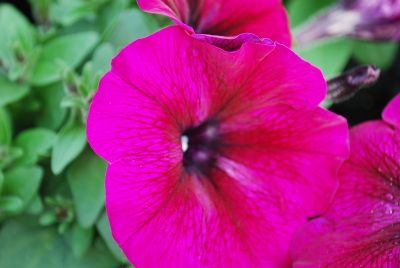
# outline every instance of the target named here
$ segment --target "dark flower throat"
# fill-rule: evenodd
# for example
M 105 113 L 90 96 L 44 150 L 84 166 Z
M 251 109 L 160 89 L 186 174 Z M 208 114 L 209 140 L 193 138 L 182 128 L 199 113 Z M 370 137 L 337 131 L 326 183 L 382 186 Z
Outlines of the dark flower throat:
M 208 175 L 216 163 L 218 151 L 219 137 L 219 123 L 215 120 L 208 120 L 195 127 L 188 128 L 182 135 L 182 148 L 184 152 L 183 161 L 183 165 L 186 171 L 190 173 L 196 173 L 204 175 Z

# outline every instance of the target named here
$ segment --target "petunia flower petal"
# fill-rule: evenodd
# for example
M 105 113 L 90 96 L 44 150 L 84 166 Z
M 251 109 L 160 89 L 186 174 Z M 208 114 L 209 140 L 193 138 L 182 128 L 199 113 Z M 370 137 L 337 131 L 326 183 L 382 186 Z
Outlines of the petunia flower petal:
M 123 50 L 118 57 L 113 60 L 113 71 L 102 80 L 92 105 L 88 122 L 87 133 L 89 142 L 96 152 L 110 162 L 116 161 L 123 155 L 133 154 L 130 144 L 135 145 L 137 141 L 142 140 L 137 133 L 144 133 L 151 126 L 163 129 L 170 133 L 172 125 L 177 129 L 175 135 L 187 124 L 195 125 L 210 114 L 217 114 L 226 100 L 230 99 L 230 112 L 244 108 L 243 104 L 252 105 L 250 101 L 242 102 L 242 98 L 255 100 L 262 105 L 270 105 L 278 103 L 284 103 L 296 106 L 314 107 L 324 99 L 326 92 L 326 84 L 319 70 L 309 65 L 284 46 L 267 41 L 260 43 L 244 43 L 238 51 L 227 52 L 206 43 L 189 38 L 188 33 L 174 25 L 142 41 L 135 42 Z M 169 139 L 179 143 L 181 138 L 168 133 Z M 135 117 L 140 117 L 135 126 L 128 124 Z M 153 132 L 151 139 L 162 139 Z M 120 90 L 110 91 L 105 88 L 120 88 Z M 159 46 L 160 39 L 163 40 L 163 46 Z M 213 91 L 214 87 L 221 90 Z
M 317 108 L 313 110 L 300 110 L 280 105 L 262 108 L 256 111 L 246 111 L 226 122 L 223 129 L 224 147 L 222 151 L 223 155 L 236 163 L 240 163 L 243 169 L 251 170 L 254 177 L 263 180 L 268 180 L 273 185 L 274 193 L 283 200 L 296 200 L 296 204 L 302 206 L 301 210 L 296 212 L 297 207 L 286 207 L 282 204 L 282 209 L 292 216 L 299 212 L 301 216 L 305 214 L 309 217 L 317 215 L 326 209 L 331 201 L 338 185 L 335 175 L 344 158 L 348 153 L 348 144 L 346 143 L 348 132 L 346 120 L 332 113 L 321 108 Z
M 390 124 L 394 126 L 399 129 L 400 129 L 400 94 L 399 94 L 390 102 L 383 112 L 383 114 L 382 116 L 385 121 Z
M 288 267 L 287 244 L 286 239 L 276 239 L 277 236 L 287 236 L 284 230 L 280 229 L 280 224 L 289 224 L 290 228 L 293 221 L 282 220 L 275 198 L 268 198 L 266 193 L 272 190 L 265 187 L 245 187 L 222 171 L 218 170 L 212 175 L 216 180 L 217 187 L 210 184 L 206 178 L 192 178 L 182 175 L 181 166 L 159 163 L 153 165 L 147 162 L 142 164 L 142 169 L 136 168 L 137 162 L 125 160 L 109 166 L 107 174 L 107 209 L 114 237 L 134 265 L 141 267 L 214 267 Z M 277 235 L 270 235 L 275 231 Z M 268 213 L 268 217 L 263 216 Z
M 382 121 L 371 121 L 352 128 L 350 137 L 351 145 L 350 159 L 344 164 L 339 173 L 341 181 L 340 187 L 332 205 L 322 218 L 313 220 L 301 228 L 294 237 L 291 247 L 291 254 L 294 268 L 304 268 L 329 267 L 333 268 L 346 267 L 385 267 L 390 268 L 399 267 L 400 263 L 400 187 L 400 135 L 399 130 Z M 397 103 L 396 98 L 388 107 Z
M 346 123 L 344 119 L 318 107 L 326 92 L 326 84 L 319 70 L 303 61 L 285 46 L 262 39 L 258 42 L 245 42 L 230 52 L 193 37 L 181 27 L 172 26 L 144 39 L 138 40 L 127 47 L 113 60 L 112 69 L 102 80 L 90 108 L 87 133 L 89 142 L 95 151 L 109 162 L 106 178 L 106 206 L 114 238 L 132 263 L 138 267 L 290 267 L 288 245 L 289 239 L 299 225 L 324 210 L 337 187 L 336 171 L 348 154 Z M 202 167 L 197 161 L 208 159 Z
M 264 38 L 268 38 L 286 45 L 290 46 L 291 40 L 288 21 L 286 12 L 280 0 L 263 0 L 249 1 L 231 0 L 227 1 L 217 0 L 202 0 L 198 1 L 188 0 L 137 0 L 139 7 L 146 12 L 165 15 L 172 19 L 176 23 L 199 34 L 205 34 L 218 36 L 222 38 L 230 36 L 236 36 L 245 33 L 251 33 Z

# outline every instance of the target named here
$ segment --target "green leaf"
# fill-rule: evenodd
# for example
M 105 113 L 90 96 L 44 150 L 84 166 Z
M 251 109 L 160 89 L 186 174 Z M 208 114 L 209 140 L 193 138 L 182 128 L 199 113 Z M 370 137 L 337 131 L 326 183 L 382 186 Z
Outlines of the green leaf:
M 88 228 L 84 228 L 82 227 L 77 223 L 76 222 L 66 234 L 66 239 L 70 245 L 72 249 L 73 253 L 76 258 L 81 259 L 85 254 L 88 250 L 93 240 L 94 234 L 94 230 L 92 227 Z
M 66 115 L 66 110 L 61 107 L 61 102 L 65 95 L 62 83 L 56 83 L 40 88 L 35 88 L 35 94 L 41 104 L 41 108 L 38 115 L 35 119 L 37 124 L 42 127 L 51 129 L 56 130 L 60 127 L 64 120 Z
M 94 17 L 95 14 L 93 10 L 90 9 L 90 6 L 86 5 L 84 1 L 78 0 L 59 0 L 52 6 L 50 15 L 51 15 L 52 20 L 64 26 L 68 26 L 74 23 L 83 18 L 88 17 Z M 85 1 L 88 2 L 90 1 Z
M 14 6 L 7 4 L 0 4 L 0 27 L 1 31 L 0 38 L 0 60 L 7 71 L 9 77 L 13 80 L 21 76 L 24 72 L 28 65 L 28 61 L 32 60 L 31 54 L 33 51 L 36 41 L 36 33 L 34 28 L 28 21 Z
M 95 18 L 97 10 L 106 2 L 110 0 L 93 0 L 89 1 L 79 0 L 58 0 L 52 7 L 51 12 L 51 16 L 52 20 L 64 26 L 68 26 L 73 24 L 77 22 L 82 19 L 91 20 Z
M 1 46 L 7 48 L 8 52 L 10 51 L 10 47 L 16 42 L 20 42 L 23 47 L 27 49 L 31 48 L 35 45 L 35 41 L 36 33 L 34 28 L 29 22 L 27 18 L 21 13 L 13 5 L 7 4 L 0 4 L 0 26 L 2 30 L 2 34 L 0 36 Z
M 39 24 L 44 24 L 49 23 L 48 18 L 49 20 L 49 10 L 53 0 L 29 0 L 33 14 L 37 22 L 41 23 Z
M 119 264 L 110 254 L 100 240 L 97 240 L 94 246 L 87 253 L 83 259 L 79 260 L 74 257 L 69 247 L 63 239 L 57 233 L 54 228 L 43 228 L 35 226 L 29 226 L 28 223 L 33 220 L 27 218 L 20 221 L 8 221 L 3 227 L 0 232 L 0 267 L 9 268 L 15 268 L 19 267 L 28 268 L 116 268 Z
M 111 1 L 100 9 L 95 23 L 98 28 L 98 31 L 102 33 L 105 32 L 111 28 L 114 28 L 113 22 L 116 20 L 123 11 L 129 8 L 130 0 L 114 0 L 112 1 Z
M 53 145 L 56 138 L 56 134 L 53 131 L 42 128 L 35 128 L 33 129 L 29 129 L 22 132 L 18 135 L 15 141 L 15 146 L 23 149 L 23 154 L 22 158 L 18 159 L 17 164 L 33 164 L 37 162 L 39 157 L 44 155 Z
M 60 174 L 68 164 L 74 160 L 83 150 L 86 144 L 86 137 L 85 130 L 84 126 L 78 125 L 74 125 L 63 128 L 57 136 L 57 138 L 53 147 L 51 159 L 51 169 L 54 174 Z
M 21 267 L 27 268 L 62 267 L 60 264 L 64 256 L 66 247 L 61 238 L 57 236 L 55 231 L 49 228 L 45 229 L 39 228 L 26 227 L 19 223 L 14 221 L 8 221 L 1 230 L 0 235 L 0 267 L 8 268 Z
M 336 0 L 320 0 L 316 1 L 304 0 L 291 0 L 288 6 L 288 11 L 290 22 L 292 27 L 295 27 L 304 22 L 314 15 L 319 11 L 327 7 L 336 2 Z
M 23 208 L 23 202 L 20 197 L 14 196 L 1 196 L 0 199 L 0 213 L 2 212 L 15 213 L 19 211 Z
M 84 227 L 89 227 L 93 225 L 98 217 L 104 205 L 104 179 L 106 167 L 105 162 L 91 152 L 87 151 L 77 159 L 70 167 L 67 171 L 67 178 L 72 194 L 77 215 L 78 222 Z
M 299 48 L 295 49 L 299 56 L 319 68 L 320 68 L 324 75 L 325 79 L 329 79 L 341 74 L 348 62 L 350 58 L 353 51 L 353 41 L 337 39 L 324 42 L 317 44 L 311 47 Z
M 398 43 L 380 43 L 364 42 L 360 41 L 355 43 L 354 56 L 357 61 L 361 64 L 372 64 L 381 69 L 388 69 L 396 58 L 396 54 L 399 47 Z
M 106 212 L 104 212 L 99 220 L 96 225 L 97 229 L 101 236 L 104 240 L 107 246 L 115 257 L 122 262 L 126 262 L 126 259 L 124 255 L 121 250 L 116 243 L 113 238 L 111 232 L 108 219 Z
M 109 43 L 104 43 L 97 48 L 94 53 L 92 60 L 86 64 L 83 69 L 78 89 L 81 95 L 86 97 L 90 99 L 93 95 L 93 93 L 97 90 L 100 78 L 109 70 L 111 66 L 111 62 L 116 53 L 114 47 Z M 87 106 L 87 102 L 88 101 L 84 100 L 84 105 Z
M 2 192 L 4 181 L 4 175 L 2 171 L 0 169 L 0 197 Z
M 10 81 L 4 76 L 0 74 L 0 106 L 4 106 L 8 104 L 16 101 L 20 99 L 25 96 L 28 92 L 30 88 L 26 85 L 21 85 Z
M 120 267 L 119 263 L 113 257 L 108 250 L 103 241 L 99 239 L 95 241 L 94 245 L 85 255 L 82 259 L 78 260 L 70 256 L 65 263 L 65 266 L 57 266 L 60 268 L 115 268 Z
M 67 108 L 71 108 L 83 109 L 87 109 L 87 101 L 80 96 L 72 95 L 68 95 L 62 100 L 61 105 L 62 107 Z
M 39 195 L 39 194 L 34 197 L 29 206 L 28 208 L 27 206 L 26 212 L 32 215 L 36 215 L 40 214 L 43 210 L 43 204 L 41 199 Z
M 115 45 L 119 49 L 123 48 L 123 47 L 139 38 L 141 38 L 150 35 L 155 27 L 154 24 L 152 25 L 149 20 L 146 19 L 146 15 L 142 12 L 137 9 L 133 9 L 124 11 L 117 17 L 108 30 L 106 40 Z
M 7 112 L 4 108 L 0 107 L 0 146 L 3 145 L 7 145 L 11 143 L 12 130 L 11 129 L 11 124 L 9 116 Z
M 48 212 L 40 216 L 39 220 L 39 224 L 42 226 L 48 226 L 53 224 L 57 222 L 57 217 L 55 213 L 53 212 Z
M 20 158 L 23 154 L 23 153 L 22 149 L 14 147 L 4 146 L 0 146 L 1 153 L 0 158 L 0 169 L 5 169 L 9 167 L 13 162 Z
M 116 55 L 116 52 L 113 46 L 109 43 L 104 43 L 97 48 L 94 53 L 92 63 L 93 63 L 93 67 L 97 72 L 98 74 L 102 76 L 103 75 L 109 70 L 111 66 L 111 62 L 112 58 Z
M 20 212 L 27 207 L 34 198 L 38 192 L 39 187 L 42 179 L 43 173 L 42 168 L 35 166 L 28 167 L 22 166 L 24 167 L 15 167 L 11 169 L 4 174 L 4 181 L 3 190 L 2 194 L 6 196 L 15 196 L 21 199 L 23 203 L 20 209 L 15 212 Z
M 55 82 L 61 78 L 63 70 L 67 67 L 71 69 L 76 68 L 93 49 L 99 40 L 97 33 L 93 32 L 87 32 L 83 33 L 80 33 L 63 36 L 56 38 L 45 44 L 31 78 L 31 83 L 37 86 L 45 85 L 50 83 Z

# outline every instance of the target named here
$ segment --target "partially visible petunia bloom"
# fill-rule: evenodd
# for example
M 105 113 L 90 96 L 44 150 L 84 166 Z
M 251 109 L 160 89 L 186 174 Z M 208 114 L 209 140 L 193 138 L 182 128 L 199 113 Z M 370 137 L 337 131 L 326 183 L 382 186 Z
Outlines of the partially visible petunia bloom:
M 297 232 L 291 247 L 294 268 L 350 268 L 354 267 L 373 268 L 400 268 L 400 126 L 400 94 L 386 107 L 383 113 L 383 120 L 370 121 L 354 127 L 350 132 L 350 144 L 351 148 L 350 159 L 344 164 L 339 173 L 341 184 L 332 206 L 322 217 L 313 220 L 305 225 Z
M 301 28 L 299 30 L 296 35 L 296 41 L 298 45 L 303 46 L 321 40 L 332 37 L 350 36 L 357 39 L 383 41 L 400 41 L 400 0 L 342 0 L 336 5 L 321 14 Z
M 254 0 L 250 1 L 244 0 L 137 0 L 139 7 L 146 12 L 164 15 L 169 17 L 176 23 L 195 33 L 195 36 L 207 35 L 218 40 L 235 36 L 246 33 L 251 33 L 263 38 L 268 38 L 286 45 L 290 46 L 291 40 L 288 20 L 286 12 L 280 0 Z
M 261 39 L 256 42 L 246 42 L 237 50 L 230 52 L 191 37 L 190 33 L 178 26 L 171 26 L 149 37 L 136 41 L 123 50 L 113 61 L 111 71 L 102 79 L 89 111 L 87 130 L 88 140 L 93 149 L 109 163 L 106 176 L 106 207 L 114 238 L 135 267 L 174 267 L 178 268 L 215 267 L 289 267 L 289 240 L 295 229 L 307 221 L 307 217 L 320 213 L 326 208 L 338 186 L 336 172 L 348 154 L 347 125 L 344 119 L 318 106 L 326 95 L 326 84 L 319 70 L 303 61 L 285 46 Z

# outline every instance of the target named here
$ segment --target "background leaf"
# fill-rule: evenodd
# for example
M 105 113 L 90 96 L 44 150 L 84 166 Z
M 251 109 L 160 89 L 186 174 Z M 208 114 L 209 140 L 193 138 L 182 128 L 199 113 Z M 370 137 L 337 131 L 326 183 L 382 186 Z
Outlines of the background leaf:
M 4 181 L 4 175 L 2 171 L 0 171 L 0 197 L 2 192 Z
M 66 233 L 66 238 L 70 245 L 73 253 L 76 258 L 81 259 L 89 249 L 91 245 L 94 235 L 94 229 L 92 228 L 85 228 L 81 227 L 78 223 L 75 223 L 70 229 L 68 233 Z
M 43 46 L 38 62 L 34 69 L 31 79 L 31 84 L 38 86 L 45 85 L 56 81 L 60 79 L 65 66 L 73 69 L 79 65 L 82 61 L 93 49 L 99 40 L 97 33 L 93 32 L 86 32 L 84 33 L 78 33 L 56 38 L 50 41 Z
M 65 251 L 65 246 L 62 240 L 57 236 L 55 231 L 51 229 L 46 229 L 34 227 L 25 227 L 21 224 L 14 221 L 10 221 L 4 225 L 0 232 L 0 267 L 21 267 L 28 268 L 59 267 Z
M 21 198 L 20 198 L 16 196 L 0 196 L 0 212 L 3 213 L 13 213 L 17 212 L 23 208 L 24 204 Z
M 316 1 L 304 0 L 291 0 L 288 5 L 288 13 L 290 21 L 291 26 L 294 27 L 298 26 L 306 21 L 312 17 L 318 12 L 328 7 L 336 2 L 336 0 L 320 0 Z
M 5 68 L 10 79 L 15 80 L 25 72 L 33 52 L 37 37 L 35 29 L 23 15 L 15 8 L 11 5 L 7 4 L 0 4 L 0 27 L 1 31 L 0 38 L 0 60 Z
M 29 88 L 29 86 L 24 84 L 19 84 L 11 82 L 10 80 L 3 75 L 0 74 L 0 106 L 4 106 L 8 104 L 16 101 L 20 99 L 25 96 L 28 92 Z
M 0 146 L 3 145 L 10 144 L 12 132 L 10 119 L 8 114 L 6 110 L 5 109 L 0 107 Z
M 354 56 L 357 61 L 361 64 L 372 64 L 381 69 L 386 69 L 390 67 L 394 60 L 400 44 L 394 43 L 374 43 L 364 42 L 358 41 L 360 42 L 355 42 L 354 52 Z
M 303 59 L 320 68 L 324 75 L 325 79 L 329 79 L 340 74 L 341 74 L 348 62 L 351 57 L 353 50 L 353 42 L 350 40 L 344 40 L 339 39 L 335 40 L 332 40 L 320 43 L 313 46 L 302 48 L 296 48 L 295 50 Z
M 116 52 L 114 48 L 111 43 L 104 43 L 95 50 L 92 62 L 93 62 L 93 66 L 96 71 L 97 72 L 101 75 L 103 75 L 109 70 L 111 66 L 111 62 L 112 58 L 116 55 Z
M 76 158 L 83 150 L 86 144 L 86 138 L 85 129 L 82 125 L 73 124 L 72 126 L 68 126 L 61 130 L 57 137 L 57 138 L 53 147 L 51 159 L 51 168 L 54 174 L 60 174 L 66 166 Z
M 43 210 L 43 204 L 39 194 L 39 192 L 33 199 L 30 203 L 26 210 L 27 213 L 32 215 L 36 215 L 40 214 Z
M 98 217 L 104 205 L 104 176 L 106 168 L 106 163 L 93 154 L 91 151 L 87 151 L 77 159 L 70 167 L 67 171 L 67 177 L 74 201 L 78 222 L 85 228 L 92 226 Z
M 120 13 L 118 17 L 116 17 L 109 29 L 106 36 L 106 40 L 110 42 L 114 45 L 119 49 L 121 49 L 128 44 L 135 40 L 146 36 L 152 33 L 156 29 L 156 25 L 151 23 L 151 21 L 147 19 L 145 14 L 137 9 L 127 10 Z
M 61 107 L 61 102 L 65 95 L 62 83 L 58 82 L 58 83 L 51 84 L 46 86 L 34 89 L 34 94 L 37 99 L 41 104 L 41 105 L 36 118 L 35 119 L 37 125 L 42 127 L 47 128 L 54 130 L 58 130 L 62 124 L 65 118 L 67 113 L 66 109 Z
M 20 167 L 16 167 L 11 169 L 4 174 L 4 181 L 2 193 L 2 196 L 14 196 L 20 198 L 23 203 L 21 207 L 17 212 L 27 207 L 37 194 L 42 179 L 43 173 L 42 168 L 35 166 L 24 166 Z
M 15 146 L 19 147 L 23 149 L 23 154 L 22 158 L 18 159 L 17 163 L 22 164 L 33 164 L 38 161 L 38 157 L 43 155 L 52 147 L 54 142 L 56 138 L 56 134 L 52 131 L 47 129 L 41 128 L 32 128 L 34 129 L 29 129 L 22 132 L 18 135 L 15 141 Z
M 19 267 L 28 268 L 86 268 L 90 267 L 103 268 L 118 268 L 118 263 L 107 251 L 103 243 L 98 239 L 93 246 L 81 260 L 74 257 L 69 247 L 63 239 L 57 233 L 54 228 L 43 228 L 32 225 L 22 224 L 21 221 L 30 222 L 30 218 L 19 221 L 10 221 L 4 225 L 0 232 L 0 267 L 9 268 L 15 268 Z
M 127 262 L 125 255 L 123 254 L 121 250 L 116 243 L 113 238 L 111 232 L 108 219 L 106 212 L 104 212 L 101 217 L 99 221 L 97 223 L 97 228 L 100 234 L 106 243 L 107 246 L 115 257 L 122 262 Z

